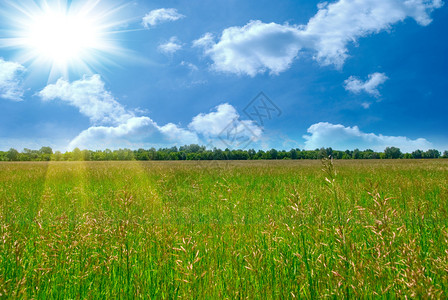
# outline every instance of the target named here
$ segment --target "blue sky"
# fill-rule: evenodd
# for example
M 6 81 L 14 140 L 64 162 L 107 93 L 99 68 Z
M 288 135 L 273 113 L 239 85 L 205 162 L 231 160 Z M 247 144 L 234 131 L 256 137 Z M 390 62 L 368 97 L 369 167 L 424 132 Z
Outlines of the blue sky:
M 387 146 L 399 147 L 404 151 L 433 148 L 448 150 L 447 124 L 448 44 L 446 39 L 448 24 L 448 8 L 441 0 L 343 0 L 326 2 L 289 0 L 271 1 L 205 1 L 89 1 L 37 0 L 33 1 L 1 1 L 0 9 L 0 149 L 40 148 L 47 145 L 59 150 L 78 148 L 101 149 L 166 147 L 194 143 L 223 148 L 287 149 L 296 148 L 373 149 L 381 152 Z M 262 91 L 268 98 L 255 98 Z

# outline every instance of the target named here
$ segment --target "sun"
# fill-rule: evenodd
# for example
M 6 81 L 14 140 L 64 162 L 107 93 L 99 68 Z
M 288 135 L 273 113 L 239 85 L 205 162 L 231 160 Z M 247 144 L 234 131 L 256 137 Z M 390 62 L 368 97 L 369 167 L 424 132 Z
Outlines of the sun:
M 113 56 L 125 56 L 128 52 L 118 44 L 117 37 L 123 30 L 126 20 L 120 15 L 126 4 L 111 6 L 109 0 L 107 5 L 100 0 L 84 0 L 79 1 L 61 0 L 53 0 L 7 2 L 6 8 L 2 10 L 3 17 L 9 18 L 10 28 L 1 35 L 8 37 L 0 39 L 0 47 L 17 49 L 17 58 L 21 63 L 28 64 L 40 70 L 49 70 L 49 81 L 55 78 L 66 77 L 74 73 L 84 74 L 93 72 L 95 68 L 114 61 Z
M 52 60 L 58 64 L 65 64 L 73 60 L 81 59 L 91 51 L 98 48 L 101 42 L 101 38 L 99 28 L 86 17 L 76 15 L 72 16 L 57 12 L 50 11 L 43 15 L 38 17 L 33 21 L 25 38 L 25 44 L 37 54 L 47 60 Z

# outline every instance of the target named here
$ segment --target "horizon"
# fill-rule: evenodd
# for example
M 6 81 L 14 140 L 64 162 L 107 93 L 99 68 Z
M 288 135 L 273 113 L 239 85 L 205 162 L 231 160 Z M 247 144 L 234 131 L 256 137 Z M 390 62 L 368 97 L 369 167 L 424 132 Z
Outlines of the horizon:
M 0 162 L 35 161 L 139 161 L 209 161 L 224 160 L 228 161 L 235 160 L 299 160 L 334 159 L 338 160 L 357 159 L 365 159 L 369 160 L 376 159 L 433 159 L 448 158 L 448 149 L 442 152 L 435 149 L 430 149 L 426 151 L 416 150 L 411 153 L 407 152 L 403 153 L 399 148 L 393 147 L 388 147 L 380 152 L 369 149 L 361 150 L 357 149 L 351 150 L 335 150 L 331 148 L 324 148 L 312 150 L 298 149 L 282 150 L 272 149 L 268 150 L 242 149 L 221 149 L 215 148 L 211 149 L 195 144 L 180 146 L 179 149 L 176 145 L 170 148 L 148 149 L 141 148 L 137 150 L 125 149 L 116 149 L 92 150 L 75 148 L 71 151 L 55 151 L 50 147 L 43 147 L 39 150 L 25 149 L 21 152 L 12 148 L 7 151 L 0 151 Z

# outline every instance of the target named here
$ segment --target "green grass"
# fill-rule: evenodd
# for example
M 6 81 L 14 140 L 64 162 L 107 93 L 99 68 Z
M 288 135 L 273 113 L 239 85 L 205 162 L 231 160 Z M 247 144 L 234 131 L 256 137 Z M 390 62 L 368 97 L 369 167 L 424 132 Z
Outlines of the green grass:
M 324 166 L 319 161 L 177 162 L 96 162 L 0 163 L 0 297 L 47 298 L 234 298 L 399 297 L 448 298 L 448 160 L 416 161 L 382 161 L 335 161 L 336 175 L 328 161 Z

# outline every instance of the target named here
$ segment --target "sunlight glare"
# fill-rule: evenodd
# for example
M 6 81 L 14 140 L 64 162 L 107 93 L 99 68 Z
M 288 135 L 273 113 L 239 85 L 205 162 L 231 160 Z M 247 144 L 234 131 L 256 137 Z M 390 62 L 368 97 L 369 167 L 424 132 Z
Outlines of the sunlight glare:
M 98 67 L 105 67 L 111 64 L 116 64 L 116 57 L 128 58 L 130 52 L 117 45 L 117 35 L 125 31 L 127 22 L 124 8 L 130 4 L 121 0 L 112 1 L 90 0 L 75 1 L 63 0 L 48 0 L 15 2 L 6 0 L 7 10 L 0 10 L 0 16 L 8 23 L 10 28 L 3 28 L 0 32 L 0 47 L 18 49 L 16 60 L 40 72 L 48 71 L 48 81 L 54 81 L 62 76 L 68 79 L 70 73 L 80 75 L 96 72 Z
M 72 59 L 81 58 L 84 52 L 96 48 L 96 42 L 99 38 L 97 34 L 98 29 L 94 25 L 90 23 L 88 19 L 77 16 L 69 16 L 52 12 L 46 15 L 39 16 L 30 27 L 28 42 L 29 47 L 33 49 L 49 60 L 54 60 L 57 64 L 62 64 L 66 63 Z

